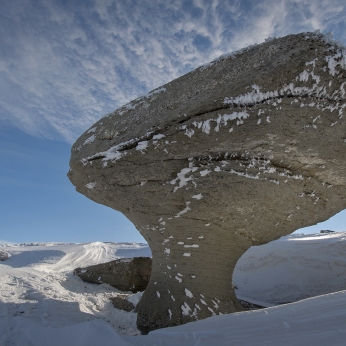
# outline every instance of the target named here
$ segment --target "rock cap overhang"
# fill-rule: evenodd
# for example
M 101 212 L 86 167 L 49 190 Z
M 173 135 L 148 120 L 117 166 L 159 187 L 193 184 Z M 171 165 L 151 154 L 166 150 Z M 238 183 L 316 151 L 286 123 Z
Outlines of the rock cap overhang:
M 101 139 L 105 150 L 95 154 L 90 157 L 85 155 L 80 159 L 89 160 L 97 159 L 99 155 L 106 160 L 119 158 L 117 154 L 127 150 L 138 147 L 140 143 L 151 139 L 156 140 L 155 136 L 160 136 L 160 132 L 167 130 L 167 126 L 177 123 L 184 123 L 188 115 L 189 119 L 200 116 L 197 110 L 192 114 L 183 113 L 185 109 L 184 101 L 194 98 L 203 103 L 203 96 L 195 83 L 187 92 L 182 88 L 192 80 L 199 80 L 200 75 L 207 75 L 205 70 L 209 70 L 208 76 L 214 74 L 213 82 L 216 82 L 219 76 L 218 69 L 215 69 L 216 65 L 223 65 L 242 58 L 243 54 L 253 55 L 254 51 L 260 47 L 264 50 L 266 46 L 282 48 L 282 43 L 292 38 L 293 42 L 299 35 L 308 45 L 309 40 L 317 40 L 338 52 L 326 56 L 329 72 L 334 76 L 336 72 L 335 68 L 339 66 L 344 69 L 346 64 L 344 51 L 345 47 L 339 42 L 335 41 L 329 36 L 317 32 L 311 33 L 307 32 L 297 35 L 290 35 L 283 38 L 271 38 L 261 45 L 253 45 L 228 54 L 222 55 L 211 62 L 201 66 L 174 81 L 178 88 L 174 88 L 170 82 L 151 91 L 147 94 L 139 97 L 107 115 L 87 130 L 76 142 L 73 148 L 78 154 L 87 144 L 91 144 L 97 139 Z M 290 95 L 292 93 L 305 95 L 310 94 L 320 96 L 330 96 L 317 88 L 310 90 L 306 88 L 300 89 L 293 84 L 281 85 L 277 88 L 273 83 L 271 90 L 264 94 L 260 91 L 262 87 L 261 76 L 275 65 L 285 65 L 292 56 L 284 57 L 280 62 L 275 61 L 271 54 L 267 54 L 271 59 L 264 61 L 265 55 L 261 61 L 256 61 L 253 66 L 259 70 L 258 85 L 252 81 L 243 88 L 253 88 L 252 93 L 245 89 L 243 93 L 236 94 L 227 89 L 222 93 L 226 96 L 221 101 L 220 109 L 227 108 L 232 105 L 237 106 L 249 106 L 273 97 Z M 153 110 L 158 103 L 163 103 L 159 119 L 155 118 Z M 309 78 L 309 74 L 305 73 L 303 68 L 301 78 Z M 204 85 L 203 92 L 208 93 L 211 89 Z M 298 54 L 293 49 L 289 49 L 288 54 Z M 176 97 L 177 102 L 173 103 L 171 99 Z M 311 65 L 315 66 L 315 61 L 311 60 Z M 171 106 L 176 106 L 173 112 Z M 313 71 L 310 78 L 314 78 Z

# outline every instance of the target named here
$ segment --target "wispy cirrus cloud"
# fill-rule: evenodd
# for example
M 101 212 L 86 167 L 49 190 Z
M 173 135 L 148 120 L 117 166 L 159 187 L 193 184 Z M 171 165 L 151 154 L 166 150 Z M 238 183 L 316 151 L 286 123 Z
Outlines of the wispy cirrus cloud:
M 32 0 L 23 1 L 14 0 L 0 4 L 0 74 L 2 82 L 0 86 L 0 122 L 14 125 L 29 133 L 37 136 L 62 139 L 71 142 L 97 119 L 139 95 L 165 83 L 224 53 L 263 41 L 267 36 L 282 36 L 287 34 L 319 29 L 333 32 L 336 38 L 345 42 L 346 14 L 344 0 L 317 0 L 312 2 L 305 0 L 258 1 L 196 0 L 182 1 L 150 0 L 64 2 L 57 0 L 46 1 Z

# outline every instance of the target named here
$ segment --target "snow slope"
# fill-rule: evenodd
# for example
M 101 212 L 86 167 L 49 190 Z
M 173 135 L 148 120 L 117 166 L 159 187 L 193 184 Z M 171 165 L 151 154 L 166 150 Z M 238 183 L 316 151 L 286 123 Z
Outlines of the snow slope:
M 36 244 L 8 245 L 4 248 L 12 255 L 6 262 L 0 262 L 0 316 L 9 319 L 20 315 L 30 322 L 37 322 L 42 326 L 61 327 L 96 319 L 101 319 L 108 322 L 117 332 L 135 335 L 139 334 L 136 325 L 136 314 L 115 310 L 108 298 L 114 296 L 121 292 L 106 284 L 99 285 L 87 284 L 72 274 L 74 268 L 105 262 L 124 257 L 143 256 L 152 256 L 148 244 L 124 243 L 105 243 L 97 242 L 85 244 Z
M 123 257 L 150 256 L 150 250 L 147 244 L 125 243 L 108 243 L 70 244 L 62 243 L 2 244 L 0 248 L 12 254 L 8 260 L 0 263 L 0 345 L 63 345 L 86 346 L 98 344 L 103 345 L 245 345 L 344 345 L 346 338 L 346 291 L 341 291 L 346 288 L 346 233 L 337 233 L 328 235 L 291 235 L 260 247 L 251 248 L 238 262 L 233 278 L 238 297 L 269 306 L 312 296 L 318 296 L 293 303 L 271 307 L 261 310 L 218 316 L 177 327 L 158 330 L 141 337 L 136 327 L 136 314 L 115 309 L 108 298 L 121 293 L 107 284 L 97 285 L 85 283 L 71 274 L 74 268 L 108 261 Z M 134 302 L 140 297 L 140 293 L 131 297 Z M 332 294 L 325 294 L 333 291 L 339 291 Z
M 283 237 L 276 241 L 257 247 L 251 247 L 241 258 L 236 265 L 233 280 L 238 298 L 265 306 L 271 306 L 301 300 L 307 298 L 342 290 L 346 290 L 346 233 L 332 233 L 330 234 L 322 234 L 308 235 L 300 234 Z

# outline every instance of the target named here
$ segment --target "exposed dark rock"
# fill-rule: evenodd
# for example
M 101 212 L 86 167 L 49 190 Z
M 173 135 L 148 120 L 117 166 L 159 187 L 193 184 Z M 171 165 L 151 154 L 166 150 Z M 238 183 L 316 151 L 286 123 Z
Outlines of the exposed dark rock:
M 245 310 L 257 310 L 265 308 L 265 307 L 262 306 L 257 304 L 252 303 L 242 300 L 239 299 L 240 304 L 244 307 Z
M 251 245 L 259 245 L 291 233 L 297 229 L 323 221 L 346 208 L 346 123 L 345 119 L 346 59 L 343 50 L 320 34 L 304 33 L 273 40 L 218 59 L 179 78 L 126 105 L 101 119 L 78 139 L 72 149 L 69 177 L 80 193 L 97 202 L 120 211 L 130 219 L 148 242 L 153 254 L 153 271 L 148 286 L 136 308 L 138 315 L 137 325 L 143 332 L 169 326 L 173 326 L 218 314 L 243 310 L 231 288 L 233 268 L 240 257 Z
M 135 308 L 133 304 L 127 300 L 126 301 L 126 297 L 113 297 L 109 299 L 112 301 L 113 305 L 115 308 L 129 312 L 133 310 Z
M 83 268 L 78 268 L 74 270 L 74 274 L 80 277 L 83 281 L 97 284 L 106 283 L 122 291 L 127 291 L 136 292 L 145 290 L 149 281 L 151 273 L 152 259 L 148 257 L 136 257 L 134 258 L 127 258 L 116 260 L 109 262 L 90 266 Z
M 0 251 L 0 261 L 4 261 L 11 257 L 11 256 L 8 252 L 1 250 Z

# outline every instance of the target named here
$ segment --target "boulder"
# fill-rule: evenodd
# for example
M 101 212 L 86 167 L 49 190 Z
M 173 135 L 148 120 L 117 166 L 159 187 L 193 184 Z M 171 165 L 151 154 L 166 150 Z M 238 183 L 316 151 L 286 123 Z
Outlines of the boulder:
M 125 297 L 121 297 L 117 296 L 118 297 L 113 297 L 109 299 L 112 301 L 114 307 L 120 310 L 123 310 L 127 312 L 131 312 L 135 307 L 131 302 L 126 299 L 126 295 Z
M 152 259 L 148 257 L 137 257 L 133 258 L 124 258 L 105 263 L 90 266 L 83 268 L 78 268 L 74 270 L 74 274 L 80 277 L 83 281 L 98 284 L 106 283 L 122 291 L 130 291 L 135 293 L 139 291 L 144 291 L 149 281 L 151 273 Z
M 0 261 L 4 261 L 10 258 L 11 256 L 8 252 L 1 250 L 0 251 Z
M 144 333 L 159 328 L 173 326 L 215 315 L 243 310 L 232 288 L 232 272 L 237 261 L 250 246 L 263 244 L 293 232 L 299 228 L 322 222 L 346 208 L 346 123 L 345 119 L 346 67 L 345 52 L 323 35 L 316 33 L 304 33 L 271 40 L 219 58 L 133 101 L 101 119 L 83 134 L 72 147 L 69 178 L 79 192 L 91 199 L 121 212 L 130 219 L 149 244 L 153 258 L 152 276 L 141 300 L 136 307 L 138 328 Z

